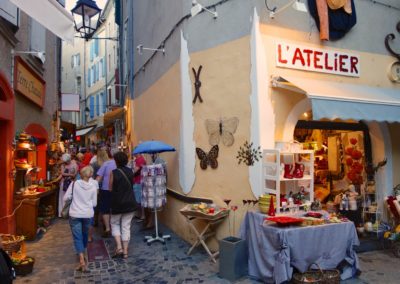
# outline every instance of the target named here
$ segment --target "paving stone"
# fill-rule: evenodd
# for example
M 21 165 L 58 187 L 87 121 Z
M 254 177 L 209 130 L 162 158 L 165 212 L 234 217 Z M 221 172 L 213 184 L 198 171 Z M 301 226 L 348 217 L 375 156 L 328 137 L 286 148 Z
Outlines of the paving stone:
M 161 226 L 165 233 L 171 235 L 171 239 L 165 246 L 159 243 L 154 243 L 149 246 L 143 242 L 143 237 L 150 232 L 143 233 L 139 231 L 139 226 L 132 226 L 132 236 L 129 249 L 130 254 L 128 259 L 96 261 L 89 264 L 90 273 L 85 274 L 75 271 L 78 261 L 73 249 L 72 239 L 68 222 L 69 221 L 58 219 L 53 224 L 47 233 L 38 241 L 26 242 L 28 255 L 35 257 L 36 262 L 33 273 L 24 277 L 18 277 L 14 283 L 22 283 L 45 284 L 49 283 L 66 284 L 82 284 L 86 283 L 117 284 L 144 283 L 175 284 L 198 283 L 223 284 L 231 282 L 218 277 L 218 263 L 214 264 L 204 250 L 200 247 L 195 249 L 190 256 L 185 254 L 191 246 L 165 227 Z M 341 284 L 391 284 L 398 283 L 398 267 L 400 267 L 400 259 L 394 257 L 390 250 L 382 251 L 367 252 L 358 254 L 362 273 L 358 278 L 342 281 Z M 234 282 L 236 284 L 261 283 L 248 277 L 244 277 Z M 111 256 L 115 249 L 114 241 L 106 238 L 105 243 L 108 251 Z M 100 232 L 95 232 L 94 239 L 100 239 Z

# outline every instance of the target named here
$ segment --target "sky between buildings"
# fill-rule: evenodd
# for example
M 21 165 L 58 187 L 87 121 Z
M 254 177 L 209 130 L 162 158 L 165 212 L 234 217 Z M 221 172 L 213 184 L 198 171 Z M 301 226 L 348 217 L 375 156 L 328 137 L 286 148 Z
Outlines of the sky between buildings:
M 66 8 L 69 12 L 76 4 L 77 0 L 66 0 Z M 103 9 L 107 1 L 108 0 L 97 0 L 95 1 L 97 5 L 100 9 Z

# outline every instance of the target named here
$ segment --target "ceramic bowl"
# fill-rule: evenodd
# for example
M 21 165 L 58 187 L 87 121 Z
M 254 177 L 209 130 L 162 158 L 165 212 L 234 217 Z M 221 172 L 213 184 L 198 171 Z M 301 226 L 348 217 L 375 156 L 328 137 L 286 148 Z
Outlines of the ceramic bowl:
M 269 204 L 268 206 L 261 204 L 259 204 L 259 209 L 261 213 L 267 214 L 269 210 Z

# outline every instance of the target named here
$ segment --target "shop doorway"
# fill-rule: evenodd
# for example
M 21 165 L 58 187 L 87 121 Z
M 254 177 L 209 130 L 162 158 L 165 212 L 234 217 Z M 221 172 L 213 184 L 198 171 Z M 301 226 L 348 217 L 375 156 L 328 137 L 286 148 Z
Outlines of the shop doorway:
M 13 162 L 12 157 L 13 153 L 12 144 L 14 136 L 14 102 L 13 93 L 10 85 L 4 74 L 0 72 L 0 131 L 1 135 L 0 150 L 0 225 L 0 233 L 13 233 L 15 230 L 14 219 L 11 214 L 13 209 Z
M 375 172 L 371 170 L 372 160 L 371 140 L 368 126 L 362 122 L 348 122 L 314 121 L 299 120 L 296 125 L 294 132 L 294 139 L 303 144 L 303 148 L 314 151 L 314 198 L 320 200 L 324 208 L 331 212 L 337 211 L 346 216 L 354 222 L 356 226 L 360 226 L 367 221 L 376 222 L 374 214 L 365 214 L 365 212 L 371 213 L 373 203 L 377 203 L 374 192 L 369 192 L 368 184 L 375 184 Z

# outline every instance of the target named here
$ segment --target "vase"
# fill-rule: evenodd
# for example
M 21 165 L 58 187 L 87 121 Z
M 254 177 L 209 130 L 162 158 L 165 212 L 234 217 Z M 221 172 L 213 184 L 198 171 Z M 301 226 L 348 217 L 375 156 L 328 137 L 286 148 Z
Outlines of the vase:
M 234 281 L 248 274 L 248 253 L 247 244 L 246 240 L 231 236 L 219 241 L 219 252 L 220 250 L 219 259 L 219 276 L 230 281 Z

